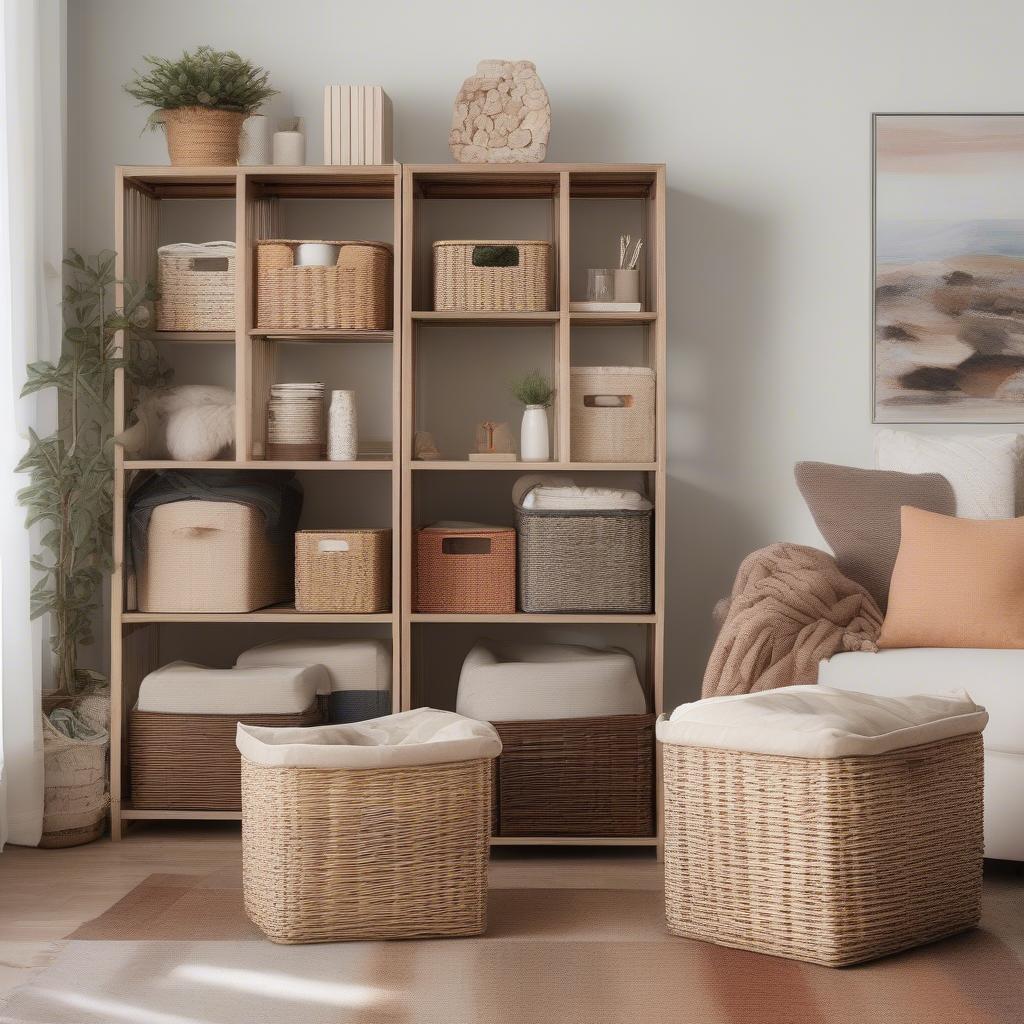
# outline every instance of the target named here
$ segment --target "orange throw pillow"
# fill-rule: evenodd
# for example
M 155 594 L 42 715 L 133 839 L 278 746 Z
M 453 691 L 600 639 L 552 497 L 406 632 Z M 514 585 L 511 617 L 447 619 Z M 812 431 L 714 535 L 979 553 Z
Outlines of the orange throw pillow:
M 951 517 L 905 506 L 901 508 L 901 541 L 892 577 L 888 607 L 878 644 L 879 648 L 1024 648 L 1024 518 L 1001 520 L 975 520 Z

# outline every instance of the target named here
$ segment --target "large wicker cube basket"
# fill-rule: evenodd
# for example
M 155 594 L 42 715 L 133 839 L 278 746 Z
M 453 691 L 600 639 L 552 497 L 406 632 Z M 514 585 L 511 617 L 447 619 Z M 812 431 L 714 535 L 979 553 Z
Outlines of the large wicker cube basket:
M 414 574 L 413 605 L 418 612 L 511 614 L 515 612 L 516 532 L 511 528 L 505 527 L 467 529 L 457 528 L 429 527 L 415 531 L 413 553 Z
M 233 331 L 235 326 L 235 269 L 234 244 L 225 242 L 165 245 L 158 250 L 157 284 L 159 296 L 156 306 L 157 329 L 163 331 Z
M 302 242 L 291 240 L 262 240 L 256 246 L 257 327 L 289 330 L 386 330 L 391 328 L 393 283 L 391 246 L 377 241 L 346 241 L 325 243 L 340 246 L 337 264 L 333 266 L 296 265 L 296 248 Z
M 553 288 L 552 267 L 552 244 L 545 241 L 478 241 L 444 240 L 433 243 L 434 259 L 434 309 L 440 311 L 545 311 L 551 309 Z
M 767 755 L 664 743 L 664 774 L 666 910 L 669 929 L 675 934 L 830 966 L 842 966 L 876 958 L 962 931 L 979 921 L 981 888 L 983 748 L 980 734 L 971 734 L 878 755 L 819 759 Z
M 298 531 L 295 536 L 295 605 L 298 612 L 367 614 L 387 612 L 391 607 L 392 533 L 390 528 L 329 531 Z
M 654 835 L 654 715 L 620 715 L 588 718 L 493 723 L 504 745 L 496 764 L 495 834 L 506 836 L 558 836 L 562 835 L 638 837 Z
M 583 462 L 652 462 L 655 456 L 655 372 L 647 367 L 621 367 L 587 366 L 571 368 L 570 377 L 570 431 L 572 460 Z
M 145 557 L 137 568 L 137 601 L 140 612 L 247 612 L 291 599 L 293 591 L 293 556 L 291 545 L 276 543 L 267 532 L 262 511 L 239 503 L 192 500 L 163 504 L 154 509 L 150 519 Z
M 282 768 L 256 764 L 242 758 L 244 900 L 247 915 L 273 942 L 286 943 L 477 935 L 486 929 L 491 764 L 488 758 L 404 768 L 368 769 Z

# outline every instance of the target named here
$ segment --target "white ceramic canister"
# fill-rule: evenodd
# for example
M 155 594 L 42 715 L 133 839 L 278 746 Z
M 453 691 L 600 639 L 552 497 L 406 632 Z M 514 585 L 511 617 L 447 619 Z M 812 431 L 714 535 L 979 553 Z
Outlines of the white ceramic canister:
M 320 242 L 303 242 L 296 247 L 295 266 L 336 266 L 341 247 L 340 245 Z
M 271 147 L 270 126 L 268 118 L 260 113 L 248 117 L 242 124 L 238 164 L 245 166 L 262 166 L 269 165 L 271 161 Z
M 358 454 L 358 438 L 355 401 L 355 392 L 350 390 L 334 390 L 331 394 L 331 400 L 328 416 L 328 461 L 356 461 Z
M 524 408 L 521 430 L 520 447 L 520 460 L 525 461 L 548 461 L 550 456 L 550 449 L 547 408 L 542 405 L 529 405 Z

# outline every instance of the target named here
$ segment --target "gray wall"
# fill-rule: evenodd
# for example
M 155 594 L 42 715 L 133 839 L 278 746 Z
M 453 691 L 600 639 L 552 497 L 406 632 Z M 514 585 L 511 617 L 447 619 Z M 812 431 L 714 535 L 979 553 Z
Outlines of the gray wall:
M 939 0 L 800 0 L 788 3 L 736 0 L 707 3 L 520 0 L 513 4 L 314 0 L 211 3 L 207 0 L 76 0 L 69 4 L 70 243 L 88 249 L 111 244 L 112 164 L 167 162 L 161 137 L 140 132 L 144 115 L 120 88 L 144 53 L 167 55 L 203 43 L 237 50 L 268 67 L 279 90 L 271 114 L 304 113 L 310 128 L 310 160 L 319 159 L 322 86 L 330 82 L 380 82 L 395 101 L 396 159 L 409 162 L 448 161 L 446 135 L 453 94 L 479 58 L 532 58 L 551 96 L 554 122 L 549 158 L 556 161 L 665 161 L 668 165 L 670 356 L 669 700 L 695 694 L 711 641 L 710 609 L 730 585 L 737 563 L 751 549 L 777 539 L 820 542 L 792 482 L 792 463 L 806 457 L 866 466 L 870 461 L 870 111 L 980 111 L 1021 109 L 1020 5 L 994 0 L 967 5 Z

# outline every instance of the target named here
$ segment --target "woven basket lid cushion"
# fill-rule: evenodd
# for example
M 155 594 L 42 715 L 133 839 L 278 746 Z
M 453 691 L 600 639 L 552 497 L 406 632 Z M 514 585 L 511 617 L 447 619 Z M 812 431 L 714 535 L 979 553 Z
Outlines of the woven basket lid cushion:
M 294 639 L 265 642 L 242 652 L 236 660 L 236 667 L 283 665 L 294 666 L 322 665 L 330 678 L 331 692 L 354 690 L 390 690 L 392 679 L 392 662 L 390 646 L 385 640 L 369 638 L 298 638 Z
M 227 669 L 213 669 L 179 660 L 146 675 L 140 686 L 137 711 L 182 714 L 290 714 L 302 712 L 311 706 L 317 695 L 330 693 L 330 682 L 327 672 L 321 665 L 303 666 L 284 665 Z
M 305 728 L 273 728 L 238 724 L 235 743 L 246 760 L 265 766 L 334 769 L 375 769 L 408 767 L 495 757 L 501 752 L 501 740 L 490 723 L 477 721 L 449 712 L 426 708 L 412 710 L 358 723 Z
M 883 696 L 838 690 L 819 685 L 796 685 L 780 689 L 712 698 L 677 707 L 670 717 L 660 716 L 656 735 L 661 742 L 774 755 L 817 758 L 876 755 L 984 730 L 989 715 L 962 690 L 942 695 Z
M 647 713 L 646 701 L 633 658 L 627 651 L 617 648 L 599 649 L 569 644 L 524 644 L 484 641 L 476 644 L 467 655 L 461 670 L 456 711 L 469 717 L 494 722 L 549 720 Z

